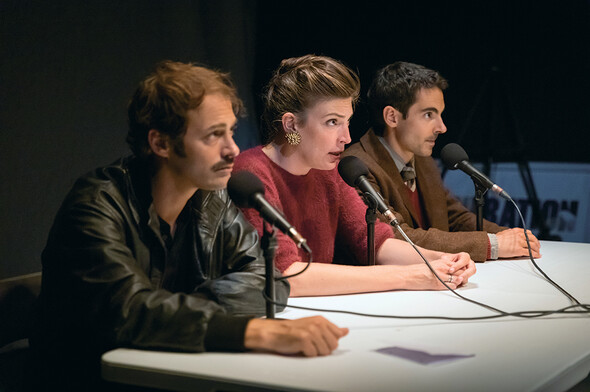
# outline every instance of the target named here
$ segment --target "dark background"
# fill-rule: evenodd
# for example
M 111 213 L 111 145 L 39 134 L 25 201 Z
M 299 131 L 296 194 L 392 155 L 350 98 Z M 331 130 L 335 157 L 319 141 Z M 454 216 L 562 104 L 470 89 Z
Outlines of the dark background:
M 259 92 L 282 58 L 312 53 L 336 57 L 360 73 L 363 95 L 376 69 L 397 60 L 411 61 L 438 70 L 451 84 L 445 95 L 447 108 L 443 116 L 450 131 L 439 139 L 434 156 L 448 142 L 461 142 L 473 160 L 509 161 L 524 157 L 529 161 L 590 162 L 587 150 L 589 123 L 589 1 L 581 0 L 555 2 L 533 1 L 487 1 L 447 2 L 401 1 L 330 2 L 230 1 L 139 1 L 50 1 L 0 0 L 0 278 L 40 271 L 40 256 L 53 218 L 68 189 L 79 175 L 126 154 L 126 103 L 138 82 L 162 59 L 196 62 L 230 72 L 251 115 L 241 123 L 236 138 L 242 150 L 258 143 Z M 362 101 L 351 123 L 352 140 L 357 140 L 367 127 Z

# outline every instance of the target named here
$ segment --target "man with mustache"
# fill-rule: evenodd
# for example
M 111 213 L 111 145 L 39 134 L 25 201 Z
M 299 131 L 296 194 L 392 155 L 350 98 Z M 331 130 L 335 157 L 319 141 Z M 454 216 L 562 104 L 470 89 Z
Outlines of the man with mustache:
M 112 390 L 119 387 L 100 380 L 100 357 L 104 352 L 119 347 L 192 352 L 258 350 L 313 356 L 330 354 L 348 330 L 337 327 L 320 316 L 294 320 L 277 320 L 254 318 L 266 314 L 263 295 L 265 270 L 257 233 L 229 198 L 225 189 L 239 150 L 233 139 L 242 104 L 226 74 L 190 64 L 166 61 L 159 64 L 151 75 L 141 82 L 128 106 L 129 130 L 126 140 L 134 154 L 90 173 L 78 180 L 60 208 L 42 256 L 43 270 L 38 318 L 31 341 L 34 375 L 29 379 L 43 390 Z M 289 295 L 288 282 L 276 282 L 276 301 L 285 304 Z
M 367 93 L 371 129 L 361 137 L 360 141 L 349 147 L 343 155 L 355 155 L 365 162 L 370 172 L 369 180 L 394 210 L 403 229 L 412 241 L 425 248 L 447 252 L 468 252 L 474 261 L 524 256 L 529 255 L 523 229 L 501 227 L 484 219 L 483 231 L 476 231 L 476 216 L 461 204 L 444 186 L 436 163 L 431 156 L 437 136 L 448 131 L 441 117 L 445 107 L 443 91 L 448 87 L 447 81 L 437 72 L 416 64 L 404 62 L 397 62 L 379 69 Z M 533 257 L 540 257 L 538 240 L 528 231 Z

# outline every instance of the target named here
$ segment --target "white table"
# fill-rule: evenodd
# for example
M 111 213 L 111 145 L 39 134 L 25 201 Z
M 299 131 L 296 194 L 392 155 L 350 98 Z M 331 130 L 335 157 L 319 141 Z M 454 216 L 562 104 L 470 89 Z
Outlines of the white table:
M 330 356 L 314 358 L 257 353 L 205 353 L 193 354 L 117 349 L 104 354 L 102 361 L 103 377 L 107 380 L 179 390 L 209 390 L 357 391 L 565 391 L 585 378 L 590 370 L 590 315 L 556 315 L 535 319 L 509 317 L 480 321 L 455 321 L 428 319 L 409 320 L 365 317 L 334 313 L 320 313 L 338 325 L 350 328 L 350 334 L 341 340 L 339 348 Z M 478 270 L 465 287 L 457 291 L 464 296 L 510 312 L 529 310 L 553 310 L 570 305 L 570 301 L 536 272 L 528 259 L 517 259 L 477 263 Z M 397 291 L 393 292 L 325 297 L 291 298 L 289 303 L 294 305 L 392 315 L 434 315 L 458 317 L 483 316 L 495 314 L 488 310 L 462 300 L 450 292 L 424 291 Z M 536 262 L 550 277 L 583 303 L 590 304 L 590 244 L 542 241 L 542 257 Z M 452 361 L 423 364 L 375 351 L 387 347 L 399 347 L 436 354 L 474 355 Z M 319 314 L 311 311 L 288 308 L 276 317 L 293 318 Z

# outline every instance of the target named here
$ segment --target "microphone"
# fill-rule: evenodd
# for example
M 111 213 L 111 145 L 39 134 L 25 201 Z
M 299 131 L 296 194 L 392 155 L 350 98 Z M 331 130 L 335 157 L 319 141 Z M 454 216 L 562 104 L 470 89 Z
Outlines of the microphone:
M 374 188 L 370 183 L 366 177 L 369 173 L 367 166 L 358 158 L 354 156 L 346 156 L 339 162 L 338 169 L 340 175 L 349 186 L 358 188 L 366 195 L 373 199 L 376 205 L 377 210 L 389 220 L 389 224 L 393 223 L 394 225 L 398 226 L 399 224 L 391 210 L 387 206 L 382 197 Z
M 265 193 L 264 186 L 260 179 L 254 174 L 248 171 L 241 171 L 232 174 L 228 182 L 227 190 L 232 200 L 238 207 L 247 208 L 255 208 L 265 220 L 280 230 L 291 238 L 299 248 L 303 247 L 307 251 L 309 250 L 305 239 L 297 231 L 285 218 L 282 214 L 265 199 L 264 194 Z
M 490 189 L 505 199 L 512 200 L 508 193 L 469 163 L 469 159 L 467 154 L 463 148 L 457 144 L 453 143 L 448 143 L 441 151 L 441 158 L 446 167 L 451 170 L 460 169 L 471 177 L 473 181 L 488 189 Z

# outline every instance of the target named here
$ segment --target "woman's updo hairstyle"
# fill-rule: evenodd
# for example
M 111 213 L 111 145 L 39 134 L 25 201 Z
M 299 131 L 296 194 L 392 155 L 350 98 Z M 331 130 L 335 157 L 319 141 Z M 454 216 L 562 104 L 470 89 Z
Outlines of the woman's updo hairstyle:
M 274 141 L 280 144 L 283 136 L 282 117 L 285 113 L 301 114 L 320 100 L 344 98 L 352 98 L 353 105 L 358 101 L 360 90 L 360 82 L 356 73 L 339 61 L 329 57 L 313 55 L 306 55 L 301 57 L 291 58 L 282 60 L 279 67 L 274 72 L 264 92 L 263 99 L 264 108 L 262 118 L 262 143 L 266 145 Z

